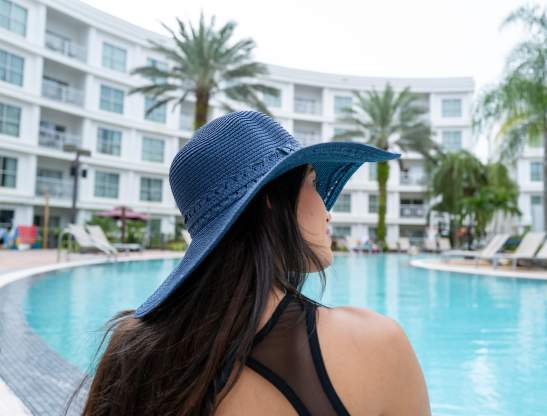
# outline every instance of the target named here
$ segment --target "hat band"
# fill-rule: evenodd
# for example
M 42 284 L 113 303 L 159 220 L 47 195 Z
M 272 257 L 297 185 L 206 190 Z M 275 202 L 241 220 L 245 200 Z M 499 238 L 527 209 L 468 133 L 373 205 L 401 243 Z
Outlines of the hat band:
M 261 159 L 240 170 L 238 173 L 230 176 L 225 181 L 214 188 L 207 191 L 205 195 L 197 199 L 183 215 L 184 221 L 188 228 L 188 230 L 192 236 L 204 227 L 222 211 L 226 209 L 247 193 L 247 188 L 255 183 L 285 156 L 297 150 L 300 147 L 296 144 L 288 142 L 283 145 L 278 147 Z

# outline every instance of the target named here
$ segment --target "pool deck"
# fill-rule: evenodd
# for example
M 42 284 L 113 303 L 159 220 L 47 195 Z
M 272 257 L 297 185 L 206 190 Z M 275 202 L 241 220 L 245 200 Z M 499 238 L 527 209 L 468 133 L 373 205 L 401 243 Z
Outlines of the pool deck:
M 68 397 L 75 387 L 82 380 L 83 374 L 79 369 L 64 360 L 41 340 L 28 325 L 24 316 L 23 305 L 25 294 L 37 275 L 54 270 L 79 266 L 96 264 L 105 262 L 107 256 L 94 254 L 71 254 L 68 261 L 57 262 L 57 250 L 32 250 L 26 251 L 0 250 L 0 415 L 18 416 L 62 414 Z M 148 260 L 162 258 L 182 258 L 184 253 L 170 251 L 150 250 L 139 253 L 123 253 L 118 256 L 118 261 Z M 81 396 L 75 399 L 75 404 L 70 410 L 69 415 L 78 414 L 83 402 Z
M 499 277 L 532 279 L 547 280 L 547 269 L 539 267 L 524 267 L 518 266 L 514 271 L 510 265 L 501 265 L 494 269 L 488 262 L 480 262 L 477 267 L 473 260 L 459 259 L 451 259 L 444 261 L 437 257 L 410 259 L 411 266 L 432 270 L 443 271 L 467 274 L 474 274 Z

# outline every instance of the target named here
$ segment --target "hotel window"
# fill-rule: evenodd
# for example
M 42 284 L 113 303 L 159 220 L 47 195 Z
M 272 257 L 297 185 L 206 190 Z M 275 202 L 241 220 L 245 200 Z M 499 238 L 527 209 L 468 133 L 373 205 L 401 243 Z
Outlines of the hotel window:
M 16 186 L 17 163 L 17 159 L 0 155 L 0 187 L 15 188 Z
M 103 128 L 99 128 L 97 132 L 97 152 L 104 154 L 112 155 L 116 156 L 120 156 L 121 152 L 121 141 L 122 135 L 121 131 L 114 130 Z
M 335 212 L 339 212 L 350 213 L 351 211 L 351 194 L 347 193 L 342 193 L 339 197 L 333 207 L 333 211 Z
M 378 213 L 379 205 L 379 200 L 378 195 L 374 194 L 369 194 L 368 198 L 369 202 L 368 207 L 368 212 L 371 213 Z
M 444 148 L 448 151 L 457 151 L 462 149 L 462 132 L 459 130 L 443 130 L 442 133 L 442 144 Z
M 127 54 L 125 50 L 105 42 L 104 41 L 103 46 L 102 63 L 103 67 L 112 69 L 117 71 L 124 72 L 126 71 L 126 56 Z
M 276 95 L 265 92 L 263 95 L 263 100 L 267 107 L 272 107 L 277 108 L 281 107 L 281 91 L 278 89 L 276 89 L 277 93 L 277 97 Z
M 106 111 L 118 113 L 123 115 L 124 107 L 124 92 L 121 90 L 103 85 L 101 85 L 100 100 L 100 109 Z
M 344 109 L 351 109 L 352 105 L 352 97 L 342 96 L 335 96 L 334 99 L 334 111 L 336 115 L 339 115 L 344 113 Z
M 368 163 L 368 177 L 369 181 L 376 181 L 377 179 L 377 164 L 375 163 Z
M 442 117 L 450 118 L 451 117 L 462 117 L 462 103 L 461 99 L 442 99 Z
M 162 202 L 162 189 L 163 183 L 162 179 L 150 178 L 145 177 L 141 177 L 140 182 L 140 201 L 158 202 Z
M 0 134 L 9 135 L 15 137 L 19 137 L 20 132 L 20 128 L 21 110 L 19 107 L 8 105 L 9 104 L 0 103 Z
M 167 71 L 169 68 L 167 63 L 163 61 L 158 60 L 154 58 L 147 58 L 147 66 L 151 66 L 163 71 Z M 165 77 L 147 77 L 150 81 L 154 83 L 163 82 L 165 79 Z
M 145 161 L 156 162 L 163 163 L 164 159 L 164 140 L 147 137 L 143 137 L 142 148 L 142 160 Z
M 542 196 L 540 195 L 532 195 L 531 198 L 531 205 L 533 206 L 537 205 L 541 205 L 542 203 Z
M 119 174 L 99 171 L 95 171 L 95 197 L 114 198 L 118 198 L 119 182 Z
M 4 81 L 15 85 L 22 86 L 23 84 L 24 60 L 23 58 L 17 55 L 12 54 L 6 51 L 0 49 L 0 81 Z
M 193 113 L 186 109 L 185 110 L 181 110 L 180 117 L 180 124 L 179 126 L 181 130 L 193 131 L 193 124 L 194 120 Z
M 26 36 L 27 9 L 20 6 L 11 1 L 7 0 L 0 0 L 0 27 L 8 30 L 18 34 L 22 36 Z
M 347 237 L 351 235 L 351 226 L 333 226 L 332 229 L 332 237 Z
M 163 104 L 157 107 L 149 113 L 147 114 L 148 109 L 149 109 L 158 102 L 150 97 L 145 97 L 145 113 L 144 117 L 146 120 L 158 122 L 165 123 L 166 119 L 166 103 Z
M 538 161 L 534 162 L 530 162 L 530 180 L 533 182 L 538 182 L 542 180 L 542 162 L 536 162 Z

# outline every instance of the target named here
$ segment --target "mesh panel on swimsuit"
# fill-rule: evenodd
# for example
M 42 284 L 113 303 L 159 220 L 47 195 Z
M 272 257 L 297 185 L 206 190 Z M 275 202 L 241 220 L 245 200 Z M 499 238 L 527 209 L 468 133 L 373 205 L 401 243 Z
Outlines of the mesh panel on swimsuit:
M 315 322 L 316 306 L 308 301 L 296 298 L 288 294 L 283 299 L 266 325 L 257 335 L 250 357 L 245 364 L 272 383 L 289 401 L 300 415 L 317 415 L 321 416 L 342 415 L 349 415 L 334 389 L 327 375 L 319 347 Z

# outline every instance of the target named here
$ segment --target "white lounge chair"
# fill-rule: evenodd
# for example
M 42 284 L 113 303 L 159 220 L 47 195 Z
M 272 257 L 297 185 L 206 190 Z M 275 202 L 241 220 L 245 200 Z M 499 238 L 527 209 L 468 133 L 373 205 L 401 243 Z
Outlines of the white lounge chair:
M 437 246 L 437 242 L 434 240 L 429 239 L 425 239 L 424 241 L 424 245 L 423 247 L 425 251 L 430 252 L 437 252 L 438 250 Z
M 181 233 L 183 238 L 187 245 L 188 246 L 189 246 L 192 240 L 192 238 L 190 234 L 187 229 L 182 229 L 182 231 Z
M 511 260 L 512 268 L 515 270 L 519 259 L 534 259 L 535 255 L 545 238 L 545 232 L 528 232 L 523 238 L 516 249 L 515 252 L 507 254 L 499 254 L 493 256 L 493 263 L 496 268 L 501 259 Z
M 117 256 L 118 252 L 117 248 L 112 245 L 108 240 L 103 231 L 101 227 L 97 225 L 87 225 L 86 228 L 94 242 L 109 251 L 112 255 Z
M 404 252 L 408 253 L 411 247 L 410 242 L 408 237 L 401 237 L 398 239 L 397 246 L 398 244 L 398 249 L 400 252 Z
M 395 252 L 398 251 L 398 246 L 396 241 L 388 240 L 386 241 L 387 251 L 391 252 Z
M 448 257 L 457 257 L 472 258 L 475 260 L 475 264 L 477 267 L 481 259 L 492 261 L 494 256 L 503 246 L 510 236 L 511 235 L 507 233 L 495 235 L 485 247 L 481 250 L 449 250 L 441 253 L 441 257 L 445 262 Z
M 442 237 L 438 239 L 438 243 L 439 251 L 441 252 L 445 252 L 451 250 L 451 246 L 449 238 L 443 237 Z
M 59 244 L 57 252 L 57 261 L 60 261 L 62 242 L 65 235 L 72 236 L 69 240 L 69 249 L 66 254 L 67 259 L 68 261 L 69 254 L 72 244 L 72 239 L 74 239 L 80 248 L 80 252 L 91 251 L 101 251 L 109 257 L 114 254 L 109 248 L 95 241 L 85 229 L 83 225 L 69 224 L 61 233 L 59 240 Z

